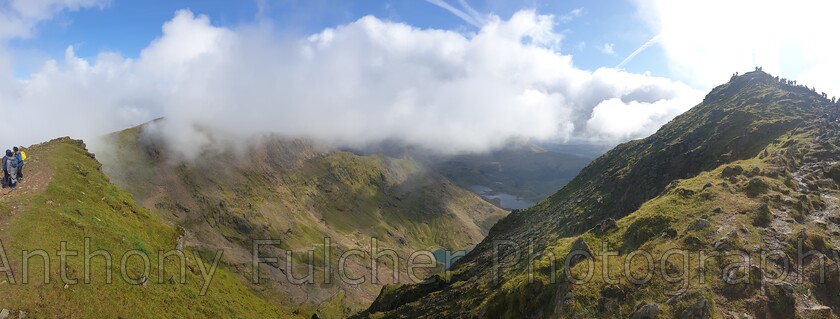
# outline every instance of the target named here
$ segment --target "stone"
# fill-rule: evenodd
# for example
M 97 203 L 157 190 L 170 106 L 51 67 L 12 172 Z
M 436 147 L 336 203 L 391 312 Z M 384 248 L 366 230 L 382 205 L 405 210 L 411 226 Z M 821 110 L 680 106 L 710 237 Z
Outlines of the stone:
M 179 236 L 176 241 L 175 250 L 182 252 L 184 251 L 184 236 Z
M 580 237 L 573 242 L 569 255 L 567 255 L 566 262 L 568 263 L 567 267 L 571 267 L 575 265 L 581 261 L 587 258 L 592 258 L 593 255 L 590 248 L 583 238 Z M 573 258 L 569 259 L 570 255 Z
M 807 319 L 814 318 L 830 318 L 834 317 L 830 308 L 826 306 L 821 305 L 818 305 L 802 309 L 803 317 Z
M 677 231 L 671 228 L 669 228 L 667 229 L 661 233 L 661 237 L 664 238 L 675 238 L 677 235 Z
M 611 229 L 617 228 L 617 224 L 614 218 L 608 218 L 599 223 L 597 227 L 599 232 L 603 232 L 607 231 Z
M 677 188 L 674 192 L 678 195 L 682 197 L 688 198 L 695 194 L 695 191 L 688 189 L 680 187 L 681 188 Z
M 679 301 L 681 301 L 684 296 L 684 294 L 678 294 L 669 298 L 665 303 L 666 304 L 670 306 L 676 305 Z
M 658 318 L 660 311 L 658 304 L 647 304 L 643 302 L 637 306 L 635 312 L 631 315 L 631 319 L 654 319 Z
M 738 237 L 737 231 L 733 230 L 726 235 L 717 240 L 713 245 L 714 250 L 724 250 L 728 248 L 731 240 Z
M 18 313 L 18 319 L 23 319 L 27 317 L 27 312 L 22 310 L 21 309 Z
M 10 312 L 9 310 L 4 308 L 5 309 L 0 310 L 0 319 L 5 319 L 9 317 L 10 316 Z
M 714 186 L 711 182 L 706 183 L 703 187 L 703 191 L 704 190 L 708 188 L 710 188 Z
M 711 315 L 710 309 L 708 301 L 705 297 L 701 297 L 701 299 L 688 307 L 681 314 L 680 319 L 710 319 Z
M 689 230 L 700 230 L 705 229 L 711 226 L 711 223 L 707 220 L 703 219 L 699 219 L 701 220 L 698 220 L 689 227 Z
M 688 236 L 683 239 L 683 243 L 690 247 L 695 248 L 699 247 L 704 245 L 704 242 L 700 239 L 694 236 Z
M 721 176 L 725 178 L 726 177 L 733 177 L 742 174 L 744 170 L 743 167 L 739 166 L 740 165 L 736 165 L 734 166 L 728 166 L 723 169 L 722 172 Z
M 769 285 L 767 291 L 768 302 L 767 303 L 770 313 L 777 315 L 781 318 L 790 318 L 794 317 L 796 310 L 796 298 L 794 294 L 794 289 L 793 285 L 787 282 L 781 282 L 783 283 Z
M 768 191 L 769 185 L 762 179 L 758 177 L 752 177 L 749 181 L 747 186 L 745 190 L 747 195 L 750 197 L 755 197 Z
M 618 299 L 614 298 L 600 297 L 598 301 L 598 312 L 601 313 L 611 313 L 617 309 L 618 309 L 619 305 Z

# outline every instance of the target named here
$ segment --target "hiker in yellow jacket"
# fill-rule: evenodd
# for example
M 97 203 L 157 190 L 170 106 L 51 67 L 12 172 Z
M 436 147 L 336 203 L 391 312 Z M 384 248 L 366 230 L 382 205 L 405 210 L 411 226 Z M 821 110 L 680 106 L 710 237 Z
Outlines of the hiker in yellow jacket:
M 22 171 L 25 163 L 26 158 L 26 154 L 23 150 L 23 147 L 17 148 L 19 147 L 13 147 L 14 154 L 15 159 L 18 161 L 17 174 L 16 178 L 18 182 L 23 181 L 23 175 Z

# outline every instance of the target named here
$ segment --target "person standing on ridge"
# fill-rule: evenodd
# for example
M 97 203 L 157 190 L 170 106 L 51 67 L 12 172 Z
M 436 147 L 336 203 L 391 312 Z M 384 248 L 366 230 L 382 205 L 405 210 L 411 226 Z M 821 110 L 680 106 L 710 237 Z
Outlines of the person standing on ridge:
M 24 177 L 22 171 L 24 166 L 25 154 L 22 149 L 23 148 L 13 147 L 14 155 L 16 156 L 14 156 L 18 163 L 16 179 L 17 181 L 22 182 Z
M 2 168 L 4 172 L 4 185 L 7 185 L 12 190 L 16 190 L 16 179 L 18 163 L 16 158 L 12 150 L 6 149 L 6 156 L 3 157 L 2 164 Z

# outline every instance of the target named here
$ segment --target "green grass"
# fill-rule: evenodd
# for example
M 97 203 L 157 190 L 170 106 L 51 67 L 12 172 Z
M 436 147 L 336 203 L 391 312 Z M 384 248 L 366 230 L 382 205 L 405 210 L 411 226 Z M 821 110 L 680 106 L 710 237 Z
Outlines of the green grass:
M 158 216 L 135 204 L 130 195 L 114 186 L 100 171 L 100 166 L 77 141 L 63 139 L 32 147 L 30 152 L 47 159 L 53 176 L 43 193 L 25 195 L 15 199 L 14 205 L 21 208 L 13 217 L 9 242 L 4 243 L 11 264 L 15 267 L 17 284 L 0 284 L 0 307 L 26 311 L 34 317 L 85 317 L 89 318 L 178 317 L 221 317 L 260 318 L 292 315 L 275 304 L 255 294 L 239 277 L 223 266 L 218 269 L 206 296 L 200 296 L 203 280 L 198 271 L 198 261 L 189 251 L 185 284 L 168 284 L 168 277 L 159 285 L 157 252 L 173 250 L 177 235 L 175 228 L 164 224 Z M 151 267 L 147 288 L 123 282 L 120 270 L 120 261 L 124 253 L 135 249 L 150 254 Z M 50 283 L 45 283 L 40 258 L 31 259 L 30 283 L 22 285 L 21 250 L 45 250 L 51 256 Z M 102 257 L 91 259 L 91 284 L 84 284 L 84 249 L 85 237 L 90 239 L 90 250 L 106 250 L 112 255 L 112 284 L 106 283 L 106 265 Z M 59 261 L 56 253 L 61 242 L 66 242 L 68 250 L 79 250 L 79 257 L 67 257 L 67 268 L 71 278 L 80 282 L 65 289 L 60 277 Z M 141 258 L 133 257 L 128 262 L 127 273 L 131 278 L 138 278 L 143 272 Z M 174 257 L 164 262 L 165 276 L 177 273 L 179 262 Z M 10 213 L 9 203 L 4 203 L 2 214 Z

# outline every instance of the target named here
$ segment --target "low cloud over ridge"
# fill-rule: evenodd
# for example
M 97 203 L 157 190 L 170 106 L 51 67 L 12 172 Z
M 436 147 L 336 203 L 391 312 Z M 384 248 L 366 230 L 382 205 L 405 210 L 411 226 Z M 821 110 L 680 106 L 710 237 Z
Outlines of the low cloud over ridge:
M 701 97 L 698 92 L 679 82 L 606 68 L 590 71 L 575 68 L 571 56 L 560 54 L 561 36 L 553 31 L 554 18 L 523 10 L 506 21 L 494 16 L 475 34 L 415 27 L 370 16 L 305 37 L 282 37 L 263 26 L 228 28 L 212 25 L 208 17 L 181 10 L 163 26 L 163 34 L 142 51 L 138 59 L 127 59 L 115 53 L 103 52 L 94 59 L 81 59 L 69 47 L 63 61 L 49 61 L 28 80 L 14 80 L 9 73 L 0 81 L 9 86 L 0 90 L 0 104 L 19 111 L 22 118 L 46 120 L 45 126 L 14 122 L 0 127 L 4 143 L 15 132 L 25 130 L 28 143 L 63 135 L 90 138 L 161 116 L 168 119 L 159 129 L 170 142 L 191 155 L 210 141 L 196 127 L 208 128 L 234 143 L 264 134 L 304 137 L 347 146 L 361 146 L 387 140 L 395 140 L 445 153 L 485 151 L 503 145 L 511 139 L 566 140 L 612 143 L 648 135 L 671 118 L 694 105 Z

